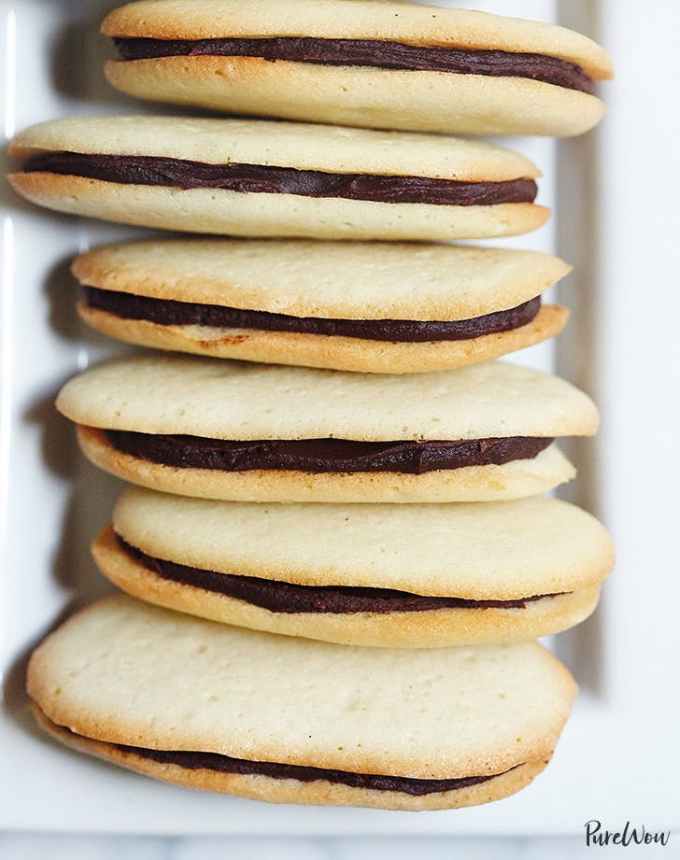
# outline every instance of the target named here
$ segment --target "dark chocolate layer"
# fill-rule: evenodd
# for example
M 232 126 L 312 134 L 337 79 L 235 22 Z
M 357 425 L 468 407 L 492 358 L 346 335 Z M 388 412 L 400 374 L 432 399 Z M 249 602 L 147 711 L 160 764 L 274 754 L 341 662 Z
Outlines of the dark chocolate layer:
M 432 471 L 486 465 L 500 465 L 516 460 L 532 459 L 551 444 L 554 439 L 539 437 L 517 437 L 455 441 L 427 441 L 363 442 L 329 438 L 325 439 L 242 441 L 217 440 L 185 435 L 148 434 L 117 430 L 105 432 L 108 440 L 116 450 L 144 460 L 180 468 L 193 468 L 228 471 L 267 470 L 303 471 L 309 473 L 336 473 L 381 472 L 420 474 Z
M 162 764 L 176 765 L 189 770 L 210 770 L 226 773 L 244 775 L 259 775 L 277 779 L 292 779 L 304 782 L 324 781 L 346 785 L 353 788 L 404 793 L 413 796 L 420 796 L 457 790 L 483 783 L 503 775 L 475 776 L 452 779 L 418 779 L 394 776 L 365 774 L 320 768 L 240 759 L 213 753 L 160 751 L 116 744 L 116 749 Z
M 290 614 L 308 613 L 351 614 L 366 612 L 384 614 L 395 612 L 417 612 L 444 609 L 524 609 L 528 603 L 559 596 L 555 594 L 538 595 L 514 600 L 472 600 L 460 598 L 424 596 L 392 589 L 332 586 L 307 586 L 247 576 L 220 573 L 184 565 L 154 557 L 127 543 L 120 535 L 116 534 L 119 545 L 129 556 L 163 579 L 235 598 L 277 613 Z
M 346 337 L 395 342 L 424 342 L 465 340 L 518 328 L 531 322 L 539 312 L 542 300 L 538 297 L 515 308 L 461 321 L 356 320 L 301 317 L 163 299 L 158 299 L 89 287 L 84 287 L 84 298 L 89 307 L 105 311 L 125 319 L 144 320 L 162 325 L 175 326 L 191 325 L 224 328 L 239 328 Z
M 171 187 L 184 189 L 211 188 L 244 193 L 281 193 L 316 198 L 336 198 L 387 203 L 411 203 L 465 206 L 533 202 L 537 194 L 537 185 L 531 178 L 497 182 L 467 182 L 412 176 L 392 176 L 336 173 L 252 164 L 212 164 L 157 156 L 100 155 L 65 152 L 56 152 L 34 156 L 23 166 L 25 172 L 46 172 L 90 178 L 111 183 Z
M 541 54 L 504 52 L 499 50 L 466 50 L 436 46 L 419 46 L 387 41 L 282 37 L 253 39 L 227 38 L 196 40 L 170 40 L 135 38 L 119 38 L 114 40 L 122 59 L 131 60 L 177 56 L 242 56 L 340 66 L 368 66 L 394 70 L 431 71 L 499 77 L 516 77 L 527 78 L 590 93 L 594 91 L 594 81 L 579 65 L 562 59 Z

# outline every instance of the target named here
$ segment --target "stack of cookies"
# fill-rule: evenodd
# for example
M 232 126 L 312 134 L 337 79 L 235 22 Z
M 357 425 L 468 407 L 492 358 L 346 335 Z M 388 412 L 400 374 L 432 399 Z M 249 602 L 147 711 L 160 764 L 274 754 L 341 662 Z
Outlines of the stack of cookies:
M 42 643 L 31 659 L 27 686 L 40 725 L 66 745 L 169 782 L 277 802 L 355 805 L 404 810 L 456 808 L 500 799 L 524 787 L 548 764 L 576 693 L 570 673 L 534 639 L 568 629 L 593 613 L 613 556 L 609 534 L 589 513 L 544 495 L 575 476 L 556 440 L 596 433 L 599 415 L 591 400 L 564 380 L 495 359 L 559 334 L 567 320 L 567 310 L 541 298 L 570 268 L 547 254 L 443 243 L 517 235 L 542 226 L 549 213 L 535 202 L 539 169 L 522 155 L 486 143 L 443 136 L 451 133 L 573 135 L 595 126 L 604 111 L 593 85 L 612 73 L 607 54 L 590 40 L 561 28 L 473 12 L 357 0 L 146 0 L 114 11 L 103 24 L 121 55 L 105 69 L 113 86 L 140 98 L 269 119 L 117 117 L 52 121 L 19 134 L 11 148 L 24 164 L 10 179 L 19 194 L 50 209 L 130 224 L 224 237 L 156 239 L 95 249 L 74 261 L 84 322 L 113 338 L 155 350 L 93 368 L 66 384 L 56 405 L 75 425 L 86 457 L 129 483 L 93 548 L 99 570 L 126 594 L 108 598 L 73 617 Z

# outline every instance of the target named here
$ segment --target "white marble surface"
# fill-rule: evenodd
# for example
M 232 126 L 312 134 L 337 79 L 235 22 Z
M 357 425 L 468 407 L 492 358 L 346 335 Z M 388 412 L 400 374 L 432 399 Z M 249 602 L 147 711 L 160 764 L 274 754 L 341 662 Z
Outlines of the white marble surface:
M 622 847 L 586 848 L 582 838 L 530 839 L 514 839 L 398 838 L 309 839 L 207 838 L 174 839 L 123 837 L 87 837 L 12 835 L 0 836 L 0 858 L 6 860 L 127 860 L 248 860 L 401 860 L 445 860 L 580 860 L 596 857 L 600 860 L 621 857 Z M 678 846 L 672 840 L 667 848 L 627 846 L 623 857 L 664 858 L 668 860 L 678 856 Z

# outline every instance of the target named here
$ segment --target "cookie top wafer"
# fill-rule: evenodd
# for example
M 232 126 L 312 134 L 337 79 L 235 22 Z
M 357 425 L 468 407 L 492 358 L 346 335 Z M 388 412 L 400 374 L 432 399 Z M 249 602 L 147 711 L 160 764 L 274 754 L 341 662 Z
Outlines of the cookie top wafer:
M 565 502 L 543 497 L 504 503 L 442 505 L 279 505 L 235 504 L 183 498 L 130 487 L 120 497 L 113 516 L 114 532 L 128 544 L 152 557 L 199 569 L 312 586 L 342 586 L 395 589 L 421 595 L 460 597 L 475 600 L 511 600 L 535 595 L 565 593 L 601 582 L 612 567 L 613 549 L 607 532 L 592 516 Z
M 501 182 L 539 177 L 540 172 L 533 163 L 519 153 L 486 143 L 441 136 L 342 128 L 296 123 L 230 119 L 207 119 L 148 116 L 111 116 L 107 117 L 76 117 L 46 122 L 29 128 L 15 137 L 10 148 L 11 154 L 22 158 L 49 152 L 91 155 L 145 156 L 219 165 L 240 164 L 291 168 L 324 172 L 392 176 L 412 176 L 467 182 Z
M 153 298 L 256 310 L 300 317 L 341 318 L 348 319 L 463 320 L 514 307 L 539 295 L 569 273 L 570 267 L 559 258 L 536 252 L 505 249 L 422 244 L 238 240 L 154 240 L 101 247 L 76 258 L 72 268 L 81 285 Z
M 103 23 L 102 32 L 108 36 L 126 38 L 150 38 L 168 40 L 193 40 L 232 37 L 312 37 L 328 39 L 391 41 L 420 46 L 439 46 L 469 50 L 494 50 L 539 54 L 559 58 L 579 65 L 594 79 L 611 78 L 612 70 L 611 61 L 604 49 L 586 37 L 564 28 L 539 22 L 458 9 L 442 9 L 395 2 L 378 3 L 362 0 L 298 0 L 287 3 L 284 14 L 279 0 L 146 0 L 126 5 L 110 13 Z
M 548 437 L 594 434 L 598 424 L 598 412 L 590 398 L 562 379 L 503 362 L 492 362 L 447 372 L 407 376 L 362 375 L 339 372 L 269 366 L 245 366 L 234 362 L 187 358 L 148 356 L 128 358 L 104 364 L 75 377 L 62 389 L 56 405 L 61 412 L 76 423 L 98 428 L 153 434 L 184 434 L 215 439 L 242 440 L 339 438 L 366 441 L 409 440 L 456 440 L 510 437 Z
M 49 720 L 87 738 L 151 749 L 217 753 L 251 760 L 333 768 L 360 773 L 386 774 L 435 779 L 500 773 L 523 763 L 549 758 L 571 706 L 576 687 L 568 672 L 540 645 L 445 649 L 407 652 L 334 646 L 240 630 L 149 607 L 121 596 L 104 600 L 77 615 L 51 635 L 34 653 L 28 671 L 28 693 Z

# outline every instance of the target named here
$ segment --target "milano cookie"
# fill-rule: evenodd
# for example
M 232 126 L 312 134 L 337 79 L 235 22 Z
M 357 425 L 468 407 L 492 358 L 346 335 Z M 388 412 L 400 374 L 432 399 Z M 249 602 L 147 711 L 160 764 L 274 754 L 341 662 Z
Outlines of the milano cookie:
M 546 222 L 549 210 L 535 204 L 537 168 L 522 155 L 489 144 L 442 137 L 274 122 L 137 116 L 123 117 L 74 118 L 44 123 L 22 132 L 11 144 L 11 154 L 26 160 L 21 171 L 9 177 L 14 189 L 32 202 L 60 211 L 136 225 L 192 232 L 241 236 L 442 241 L 516 235 L 536 229 Z
M 141 98 L 239 113 L 343 125 L 468 134 L 529 134 L 568 136 L 586 132 L 601 119 L 604 104 L 593 94 L 596 81 L 612 77 L 611 60 L 603 49 L 584 36 L 561 27 L 464 10 L 342 0 L 194 0 L 172 2 L 154 0 L 127 5 L 109 14 L 101 30 L 116 41 L 120 59 L 108 62 L 105 71 L 114 87 Z
M 560 259 L 539 253 L 455 246 L 224 239 L 149 241 L 100 248 L 78 257 L 71 268 L 84 289 L 78 312 L 95 329 L 126 342 L 168 350 L 262 362 L 376 373 L 410 373 L 453 368 L 494 358 L 559 334 L 569 313 L 561 306 L 541 305 L 541 293 L 570 271 Z
M 430 502 L 506 500 L 544 492 L 574 476 L 573 469 L 553 443 L 554 437 L 594 434 L 599 413 L 588 397 L 563 380 L 518 366 L 492 362 L 439 373 L 405 376 L 369 375 L 155 355 L 118 360 L 93 369 L 68 382 L 56 401 L 60 411 L 77 424 L 84 453 L 96 464 L 126 480 L 153 489 L 195 497 L 258 502 Z
M 606 530 L 588 514 L 567 503 L 544 497 L 502 503 L 445 505 L 272 505 L 230 503 L 191 499 L 129 487 L 116 504 L 112 525 L 102 532 L 92 548 L 100 570 L 127 593 L 146 601 L 215 621 L 277 633 L 351 645 L 420 648 L 524 641 L 559 632 L 580 622 L 595 609 L 602 581 L 612 568 L 613 548 Z
M 401 651 L 352 648 L 242 630 L 163 610 L 121 596 L 102 601 L 70 619 L 36 649 L 28 667 L 28 688 L 40 725 L 62 743 L 141 773 L 179 785 L 283 803 L 362 806 L 406 810 L 433 810 L 475 805 L 506 797 L 527 785 L 547 765 L 571 708 L 576 686 L 567 670 L 548 652 L 536 644 L 491 647 Z

